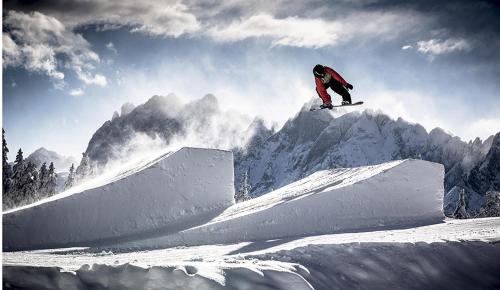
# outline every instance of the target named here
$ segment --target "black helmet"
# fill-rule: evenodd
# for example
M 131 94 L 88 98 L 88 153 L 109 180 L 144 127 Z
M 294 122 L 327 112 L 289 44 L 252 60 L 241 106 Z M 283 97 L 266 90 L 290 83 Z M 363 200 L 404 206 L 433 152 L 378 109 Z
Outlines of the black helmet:
M 313 75 L 314 73 L 315 77 L 319 77 L 320 78 L 324 76 L 325 74 L 325 69 L 323 65 L 318 64 L 314 67 L 313 71 Z

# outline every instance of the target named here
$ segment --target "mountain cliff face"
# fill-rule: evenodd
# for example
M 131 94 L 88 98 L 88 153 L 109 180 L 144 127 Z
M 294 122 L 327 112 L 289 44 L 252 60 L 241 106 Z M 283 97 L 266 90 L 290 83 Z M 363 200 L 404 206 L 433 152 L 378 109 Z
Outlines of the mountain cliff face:
M 468 187 L 476 192 L 484 194 L 488 191 L 498 191 L 500 188 L 500 133 L 497 133 L 494 137 L 492 143 L 488 152 L 482 161 L 473 168 L 468 176 L 467 183 Z
M 129 112 L 123 110 L 121 117 L 115 112 L 112 119 L 104 123 L 94 134 L 91 139 L 85 152 L 90 159 L 98 165 L 104 165 L 111 159 L 118 157 L 122 150 L 122 146 L 128 142 L 138 133 L 142 133 L 153 138 L 159 137 L 167 141 L 175 134 L 179 134 L 183 129 L 181 123 L 172 113 L 177 111 L 179 105 L 176 99 L 172 96 L 167 97 L 153 96 L 148 101 Z
M 277 188 L 308 175 L 318 170 L 341 167 L 352 167 L 376 164 L 393 160 L 409 158 L 422 159 L 444 164 L 446 170 L 445 183 L 446 190 L 450 190 L 453 186 L 465 184 L 464 176 L 482 160 L 491 145 L 492 137 L 482 143 L 478 138 L 474 142 L 466 143 L 437 127 L 428 133 L 421 125 L 408 123 L 401 118 L 394 120 L 379 112 L 368 111 L 347 113 L 336 118 L 328 111 L 310 112 L 306 105 L 296 116 L 288 121 L 281 130 L 271 136 L 264 142 L 257 145 L 249 144 L 245 149 L 246 154 L 238 155 L 235 161 L 236 180 L 243 172 L 248 171 L 253 190 L 252 195 L 260 195 L 267 192 L 272 188 Z
M 167 146 L 178 143 L 184 146 L 192 146 L 229 149 L 245 142 L 247 138 L 240 133 L 251 123 L 249 118 L 238 113 L 226 112 L 221 110 L 215 97 L 209 94 L 200 99 L 185 104 L 175 95 L 171 94 L 167 96 L 154 96 L 145 103 L 136 107 L 128 103 L 123 106 L 120 114 L 115 112 L 112 119 L 104 123 L 92 136 L 85 153 L 89 158 L 93 165 L 102 166 L 106 164 L 111 160 L 127 156 L 137 149 L 144 149 L 152 144 L 152 140 Z M 149 140 L 142 143 L 133 143 L 138 135 L 145 137 Z

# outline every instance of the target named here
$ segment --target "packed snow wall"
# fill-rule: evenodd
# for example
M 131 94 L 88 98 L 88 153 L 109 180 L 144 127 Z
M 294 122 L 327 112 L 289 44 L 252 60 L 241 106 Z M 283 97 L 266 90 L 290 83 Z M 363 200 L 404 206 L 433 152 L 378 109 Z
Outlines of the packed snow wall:
M 317 172 L 305 178 L 265 195 L 230 207 L 209 223 L 171 235 L 129 242 L 118 246 L 129 247 L 158 247 L 265 240 L 349 231 L 374 229 L 383 227 L 398 228 L 439 222 L 444 220 L 443 210 L 444 174 L 444 165 L 420 160 L 400 160 L 372 166 L 326 170 Z
M 75 246 L 92 246 L 138 238 L 143 235 L 150 237 L 175 232 L 205 223 L 234 203 L 233 168 L 233 157 L 230 151 L 192 148 L 183 148 L 176 152 L 163 155 L 138 168 L 132 168 L 111 179 L 106 183 L 96 187 L 55 198 L 30 206 L 3 213 L 3 250 L 17 250 Z

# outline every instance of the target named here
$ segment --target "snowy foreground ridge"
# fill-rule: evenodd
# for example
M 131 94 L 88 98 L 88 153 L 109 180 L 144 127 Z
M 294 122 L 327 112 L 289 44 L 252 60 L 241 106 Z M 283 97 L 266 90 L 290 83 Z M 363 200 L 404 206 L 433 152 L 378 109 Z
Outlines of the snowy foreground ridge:
M 3 215 L 3 246 L 5 250 L 35 249 L 68 246 L 89 246 L 131 239 L 139 235 L 167 234 L 205 223 L 234 203 L 233 170 L 233 162 L 232 153 L 228 151 L 191 148 L 183 148 L 174 153 L 162 155 L 158 158 L 119 174 L 105 181 L 103 185 L 70 194 L 31 206 L 8 212 Z

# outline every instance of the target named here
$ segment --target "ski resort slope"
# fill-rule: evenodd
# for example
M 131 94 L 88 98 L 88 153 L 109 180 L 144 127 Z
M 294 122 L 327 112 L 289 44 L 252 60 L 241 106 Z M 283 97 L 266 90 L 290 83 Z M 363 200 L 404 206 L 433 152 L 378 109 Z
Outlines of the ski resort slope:
M 228 151 L 193 148 L 183 148 L 178 151 L 157 156 L 132 165 L 109 177 L 99 178 L 91 183 L 83 184 L 61 194 L 35 204 L 3 213 L 3 250 L 40 249 L 66 246 L 93 246 L 136 238 L 142 235 L 151 236 L 175 232 L 205 223 L 234 203 L 233 170 L 233 162 L 232 153 Z
M 326 170 L 317 172 L 305 178 L 265 195 L 230 207 L 208 223 L 170 235 L 112 245 L 113 248 L 152 248 L 223 243 L 253 240 L 263 240 L 348 231 L 388 227 L 405 227 L 440 222 L 444 220 L 442 209 L 444 167 L 440 164 L 419 160 L 404 160 L 385 163 L 378 165 L 354 168 Z

